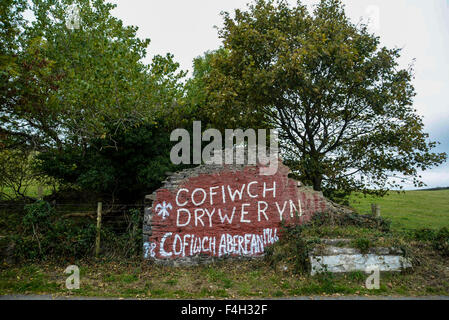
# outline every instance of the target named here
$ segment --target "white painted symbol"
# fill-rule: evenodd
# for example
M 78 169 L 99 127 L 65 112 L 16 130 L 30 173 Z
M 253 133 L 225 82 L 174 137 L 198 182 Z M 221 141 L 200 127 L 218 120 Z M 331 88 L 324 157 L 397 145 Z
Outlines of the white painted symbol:
M 66 27 L 71 30 L 80 28 L 80 11 L 79 7 L 75 4 L 72 4 L 66 8 L 65 12 L 67 16 L 66 19 Z
M 366 273 L 372 273 L 366 280 L 365 284 L 366 288 L 370 290 L 375 289 L 379 289 L 380 287 L 380 273 L 379 266 L 375 265 L 369 265 L 371 266 L 367 266 L 367 268 L 365 270 Z
M 79 289 L 80 287 L 80 276 L 79 267 L 75 265 L 70 265 L 65 269 L 64 273 L 66 274 L 70 274 L 70 275 L 66 280 L 66 288 L 70 290 L 75 289 Z
M 153 257 L 155 257 L 155 253 L 154 251 L 156 247 L 156 243 L 152 242 L 145 242 L 144 245 L 144 258 L 148 258 L 148 256 Z
M 166 203 L 164 200 L 161 206 L 161 204 L 157 204 L 155 208 L 156 211 L 158 215 L 162 215 L 162 219 L 165 220 L 166 216 L 169 216 L 169 214 L 168 210 L 172 210 L 172 206 L 171 203 L 166 204 Z

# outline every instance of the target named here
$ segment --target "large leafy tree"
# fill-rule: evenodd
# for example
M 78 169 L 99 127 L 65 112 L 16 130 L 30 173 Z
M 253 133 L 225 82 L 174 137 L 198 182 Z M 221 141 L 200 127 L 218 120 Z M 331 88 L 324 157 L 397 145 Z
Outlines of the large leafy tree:
M 442 163 L 447 155 L 430 152 L 436 143 L 428 141 L 428 136 L 424 131 L 422 119 L 413 107 L 414 89 L 412 85 L 413 68 L 401 69 L 398 65 L 400 50 L 381 47 L 379 38 L 368 32 L 366 25 L 352 23 L 345 14 L 343 5 L 337 0 L 322 0 L 311 13 L 299 2 L 293 8 L 284 1 L 272 1 L 258 0 L 249 6 L 247 11 L 236 10 L 234 16 L 224 12 L 224 26 L 219 32 L 226 54 L 214 55 L 210 61 L 211 67 L 205 80 L 208 93 L 207 110 L 217 124 L 231 126 L 253 126 L 263 124 L 278 128 L 285 160 L 299 177 L 317 190 L 362 190 L 369 192 L 375 189 L 381 193 L 387 188 L 397 187 L 402 178 L 410 178 L 418 185 L 422 185 L 417 172 Z
M 119 130 L 141 124 L 151 122 L 163 112 L 165 106 L 182 93 L 179 81 L 185 74 L 176 70 L 177 66 L 170 54 L 165 57 L 157 56 L 151 65 L 142 64 L 142 59 L 146 54 L 149 39 L 140 39 L 136 36 L 137 28 L 123 25 L 122 21 L 112 16 L 110 11 L 116 6 L 101 0 L 92 1 L 86 0 L 75 1 L 59 0 L 33 0 L 31 7 L 35 20 L 24 28 L 20 39 L 22 49 L 17 58 L 18 70 L 17 74 L 10 78 L 11 88 L 8 93 L 2 92 L 4 99 L 0 109 L 3 133 L 15 137 L 24 137 L 24 141 L 33 141 L 41 149 L 51 147 L 63 148 L 63 144 L 88 145 L 90 140 L 101 137 L 108 138 L 108 131 Z M 67 7 L 72 4 L 79 6 L 80 22 L 78 29 L 68 29 L 66 24 L 67 16 Z
M 27 0 L 6 0 L 1 2 L 0 3 L 0 122 L 2 125 L 0 128 L 0 147 L 5 147 L 6 136 L 3 127 L 3 123 L 8 120 L 3 112 L 4 106 L 12 95 L 12 91 L 14 87 L 13 80 L 17 75 L 19 70 L 18 61 L 17 61 L 20 50 L 20 45 L 19 36 L 23 30 L 23 26 L 25 22 L 23 18 L 23 13 L 27 7 Z
M 185 75 L 179 68 L 172 55 L 155 56 L 149 65 L 142 63 L 150 40 L 136 37 L 137 28 L 123 25 L 122 21 L 111 15 L 111 10 L 116 6 L 103 0 L 81 0 L 77 1 L 61 0 L 32 0 L 29 7 L 35 17 L 30 23 L 23 20 L 22 15 L 27 1 L 2 1 L 2 19 L 9 14 L 15 19 L 8 25 L 2 23 L 2 32 L 11 34 L 7 40 L 11 47 L 6 54 L 11 71 L 2 73 L 0 116 L 1 141 L 4 148 L 15 149 L 19 148 L 37 150 L 39 160 L 36 167 L 40 173 L 54 177 L 63 183 L 75 184 L 86 191 L 121 197 L 127 201 L 135 200 L 144 191 L 150 191 L 163 180 L 164 172 L 170 170 L 169 155 L 169 134 L 176 121 L 171 121 L 171 116 L 177 114 L 184 95 L 182 79 Z M 68 6 L 76 3 L 79 9 L 79 28 L 67 28 Z
M 170 139 L 170 128 L 162 120 L 152 124 L 148 123 L 128 129 L 115 130 L 111 136 L 116 146 L 111 146 L 108 140 L 99 138 L 92 140 L 88 147 L 83 150 L 80 146 L 68 145 L 63 147 L 63 152 L 52 150 L 39 154 L 37 166 L 40 171 L 65 183 L 78 186 L 84 191 L 96 196 L 124 203 L 130 203 L 143 200 L 144 195 L 158 188 L 168 172 L 179 168 L 172 164 L 169 156 L 171 144 Z
M 217 127 L 217 121 L 213 121 L 214 118 L 209 109 L 205 107 L 208 103 L 209 98 L 207 84 L 207 80 L 212 68 L 212 60 L 219 56 L 226 56 L 227 52 L 222 48 L 217 50 L 205 52 L 204 55 L 196 57 L 193 61 L 193 73 L 191 78 L 186 82 L 185 89 L 186 89 L 185 102 L 186 107 L 182 117 L 187 118 L 185 123 L 189 124 L 193 120 L 202 122 L 203 129 L 209 126 Z

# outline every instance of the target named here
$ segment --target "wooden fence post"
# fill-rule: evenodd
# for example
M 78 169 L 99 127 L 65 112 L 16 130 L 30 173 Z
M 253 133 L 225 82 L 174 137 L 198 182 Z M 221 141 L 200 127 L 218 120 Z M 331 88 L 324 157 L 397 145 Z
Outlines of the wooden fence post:
M 96 240 L 95 257 L 97 258 L 99 257 L 100 249 L 100 243 L 101 225 L 102 206 L 102 202 L 98 202 L 97 207 L 97 228 L 96 226 L 97 231 L 96 236 Z
M 42 185 L 38 185 L 37 191 L 38 199 L 41 200 L 43 199 L 43 187 Z
M 380 217 L 381 213 L 380 212 L 380 206 L 377 204 L 371 204 L 371 207 L 372 215 L 376 217 Z

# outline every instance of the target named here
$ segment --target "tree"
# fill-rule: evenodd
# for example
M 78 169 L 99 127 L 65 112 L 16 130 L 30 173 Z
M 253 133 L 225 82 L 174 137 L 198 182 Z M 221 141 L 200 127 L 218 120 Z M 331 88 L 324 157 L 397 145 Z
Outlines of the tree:
M 8 89 L 8 80 L 17 73 L 17 55 L 20 49 L 19 36 L 22 30 L 21 29 L 24 23 L 23 17 L 23 13 L 27 8 L 27 0 L 5 0 L 0 3 L 0 88 L 2 95 L 6 93 Z M 5 101 L 0 100 L 0 104 Z
M 38 151 L 36 169 L 40 175 L 53 177 L 63 184 L 73 184 L 92 194 L 119 197 L 125 201 L 135 200 L 144 192 L 150 192 L 163 180 L 165 172 L 173 168 L 169 162 L 170 130 L 181 117 L 178 105 L 183 103 L 184 89 L 182 81 L 185 75 L 171 54 L 155 56 L 149 65 L 142 63 L 150 39 L 140 39 L 136 36 L 137 28 L 123 25 L 122 21 L 112 16 L 110 11 L 116 6 L 101 0 L 92 1 L 48 0 L 33 0 L 30 6 L 36 20 L 28 23 L 21 18 L 20 1 L 8 1 L 8 13 L 17 12 L 17 48 L 8 54 L 14 56 L 15 70 L 2 78 L 9 86 L 2 86 L 0 112 L 0 130 L 3 147 L 13 150 L 21 149 Z M 79 28 L 69 29 L 66 24 L 67 8 L 73 3 L 79 7 L 80 19 Z
M 417 186 L 423 185 L 417 173 L 419 168 L 423 170 L 446 161 L 446 154 L 430 152 L 436 143 L 428 141 L 428 135 L 424 131 L 422 119 L 413 107 L 414 88 L 412 84 L 413 68 L 400 69 L 397 62 L 401 50 L 381 47 L 379 38 L 368 32 L 366 24 L 355 25 L 346 17 L 343 6 L 339 0 L 322 0 L 311 13 L 299 2 L 292 8 L 284 1 L 258 0 L 249 6 L 247 11 L 236 10 L 234 18 L 228 13 L 224 13 L 224 26 L 219 32 L 227 55 L 215 55 L 211 61 L 211 69 L 206 78 L 208 97 L 207 110 L 219 125 L 247 126 L 264 124 L 278 129 L 284 160 L 302 181 L 313 186 L 315 190 L 340 190 L 347 191 L 358 190 L 381 193 L 387 188 L 398 187 L 402 177 L 411 178 Z
M 1 128 L 4 136 L 13 137 L 27 143 L 31 141 L 41 150 L 55 147 L 62 149 L 64 144 L 71 144 L 87 147 L 89 141 L 100 137 L 107 138 L 108 131 L 112 128 L 119 130 L 139 124 L 154 121 L 177 96 L 183 96 L 179 81 L 186 73 L 177 71 L 178 65 L 174 63 L 171 54 L 165 57 L 157 56 L 151 65 L 144 65 L 141 60 L 145 57 L 149 39 L 139 39 L 136 35 L 137 27 L 123 26 L 123 22 L 112 16 L 110 11 L 116 6 L 101 0 L 96 1 L 82 0 L 75 2 L 79 7 L 81 19 L 79 29 L 69 30 L 66 25 L 67 14 L 66 9 L 74 1 L 60 0 L 34 0 L 31 6 L 35 19 L 31 24 L 24 24 L 20 39 L 22 49 L 17 58 L 18 74 L 10 78 L 12 88 L 2 98 L 0 109 Z
M 161 183 L 166 178 L 166 172 L 179 169 L 179 166 L 173 165 L 170 160 L 171 143 L 169 138 L 171 129 L 165 125 L 163 119 L 158 119 L 157 123 L 140 125 L 127 130 L 122 129 L 110 134 L 115 143 L 114 148 L 109 144 L 108 140 L 99 138 L 92 141 L 86 149 L 70 145 L 64 146 L 62 152 L 55 149 L 38 155 L 37 170 L 64 183 L 78 186 L 85 192 L 116 201 L 118 199 L 123 203 L 132 203 L 143 199 L 145 195 L 160 187 Z
M 36 176 L 32 169 L 32 155 L 22 150 L 0 150 L 0 198 L 9 199 L 13 199 L 19 197 L 26 198 L 27 190 L 29 187 L 36 183 Z
M 3 123 L 6 119 L 4 114 L 2 113 L 3 107 L 11 95 L 11 91 L 13 87 L 13 79 L 18 73 L 17 57 L 20 50 L 19 36 L 24 23 L 23 14 L 27 7 L 27 0 L 5 0 L 0 3 L 0 122 L 2 126 L 0 126 L 0 147 L 4 147 L 6 139 L 5 133 L 3 129 Z

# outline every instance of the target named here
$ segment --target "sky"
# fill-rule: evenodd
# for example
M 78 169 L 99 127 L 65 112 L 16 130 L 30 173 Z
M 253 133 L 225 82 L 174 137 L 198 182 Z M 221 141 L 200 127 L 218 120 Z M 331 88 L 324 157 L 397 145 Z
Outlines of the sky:
M 369 23 L 372 32 L 381 37 L 381 44 L 390 48 L 397 47 L 402 48 L 402 55 L 399 61 L 401 67 L 405 68 L 413 62 L 415 73 L 414 84 L 417 94 L 414 100 L 414 106 L 418 113 L 424 117 L 425 129 L 430 135 L 430 139 L 441 143 L 434 151 L 449 153 L 449 0 L 344 0 L 347 15 L 355 22 L 362 20 Z M 151 42 L 148 50 L 147 63 L 156 54 L 164 55 L 168 52 L 174 54 L 176 61 L 180 63 L 181 69 L 192 72 L 192 60 L 206 51 L 217 49 L 221 44 L 216 27 L 221 27 L 223 20 L 219 12 L 226 11 L 231 13 L 237 8 L 246 9 L 247 0 L 109 0 L 118 6 L 112 13 L 126 24 L 139 27 L 138 36 L 142 38 L 150 38 Z M 449 162 L 440 166 L 421 173 L 423 181 L 430 187 L 449 187 Z M 319 1 L 313 0 L 306 0 L 302 3 L 311 8 Z M 405 189 L 413 189 L 413 185 L 405 183 Z M 297 0 L 287 1 L 293 5 Z

